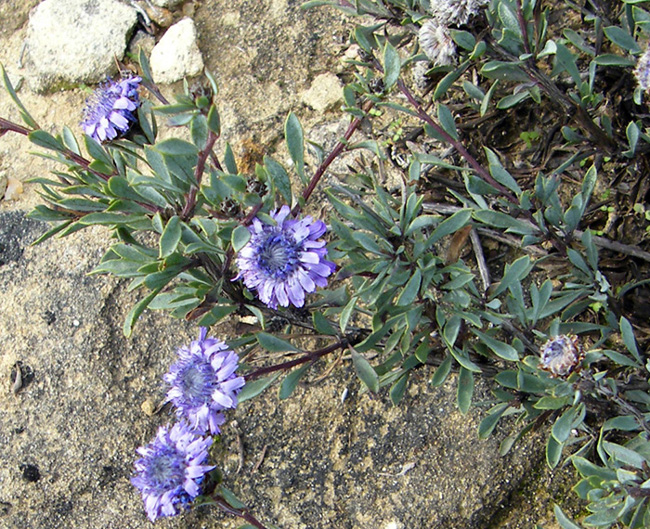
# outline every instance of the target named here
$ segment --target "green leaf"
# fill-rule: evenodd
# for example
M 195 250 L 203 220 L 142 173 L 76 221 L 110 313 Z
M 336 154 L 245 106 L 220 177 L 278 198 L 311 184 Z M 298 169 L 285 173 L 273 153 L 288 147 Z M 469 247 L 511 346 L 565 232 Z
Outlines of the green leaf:
M 304 137 L 303 130 L 299 121 L 293 112 L 290 112 L 285 122 L 285 138 L 288 150 L 292 160 L 293 160 L 296 171 L 304 184 L 306 181 L 304 170 Z
M 213 104 L 210 108 L 207 117 L 207 125 L 210 130 L 216 135 L 220 135 L 221 129 L 220 116 L 217 107 Z
M 449 374 L 451 370 L 452 363 L 452 359 L 451 355 L 447 355 L 438 367 L 434 373 L 429 383 L 434 387 L 440 386 L 445 381 Z
M 467 224 L 472 214 L 470 209 L 464 209 L 455 213 L 450 217 L 439 224 L 425 243 L 425 247 L 429 247 L 436 242 L 446 236 L 456 232 Z
M 524 256 L 511 263 L 506 265 L 504 275 L 499 285 L 490 296 L 491 299 L 494 298 L 514 284 L 519 282 L 526 277 L 532 268 L 529 256 Z
M 635 66 L 635 61 L 631 59 L 613 54 L 603 54 L 594 58 L 592 62 L 598 65 L 603 66 L 615 66 L 626 67 Z
M 261 347 L 267 351 L 272 352 L 300 351 L 290 343 L 275 336 L 267 333 L 261 332 L 256 333 L 256 338 Z
M 182 232 L 181 228 L 180 217 L 175 215 L 169 219 L 159 240 L 159 258 L 163 258 L 167 257 L 176 251 L 177 246 L 180 241 Z
M 191 121 L 190 126 L 190 130 L 192 141 L 196 147 L 200 150 L 204 149 L 207 143 L 208 136 L 209 130 L 207 121 L 206 117 L 201 114 L 199 114 Z
M 282 374 L 278 372 L 270 376 L 249 382 L 247 381 L 245 385 L 240 392 L 237 397 L 239 404 L 247 400 L 249 400 L 259 395 L 266 389 Z
M 64 151 L 64 146 L 60 141 L 50 134 L 43 130 L 39 129 L 40 130 L 35 130 L 29 133 L 28 137 L 31 142 L 41 147 L 59 152 Z
M 264 165 L 274 186 L 283 197 L 288 205 L 291 205 L 292 199 L 291 183 L 288 174 L 283 166 L 277 162 L 272 158 L 268 156 L 264 156 Z
M 395 405 L 399 404 L 405 392 L 407 385 L 409 376 L 409 372 L 407 371 L 393 384 L 389 391 L 389 395 L 392 403 Z
M 457 44 L 462 48 L 468 51 L 473 51 L 476 45 L 476 40 L 474 36 L 470 32 L 458 30 L 450 29 L 450 33 L 453 40 Z
M 478 437 L 481 439 L 485 439 L 489 437 L 494 429 L 499 420 L 510 404 L 506 402 L 498 404 L 489 410 L 488 414 L 480 423 L 478 431 Z
M 397 81 L 400 73 L 401 63 L 398 51 L 387 41 L 384 51 L 384 85 L 386 90 L 390 89 Z
M 286 376 L 281 385 L 279 391 L 279 400 L 285 400 L 292 394 L 303 375 L 305 374 L 311 365 L 310 363 L 306 363 L 306 364 L 292 371 Z
M 562 414 L 555 422 L 552 428 L 552 436 L 560 443 L 566 442 L 570 436 L 573 425 L 579 413 L 579 407 L 571 407 Z
M 558 62 L 571 76 L 575 84 L 579 87 L 582 83 L 579 70 L 576 63 L 576 57 L 571 53 L 567 47 L 560 43 L 557 43 L 556 57 Z
M 474 386 L 474 377 L 472 371 L 468 370 L 461 366 L 459 371 L 457 393 L 457 401 L 459 409 L 463 415 L 467 413 L 471 404 Z
M 435 100 L 439 100 L 445 95 L 447 91 L 453 84 L 457 80 L 464 74 L 467 69 L 467 62 L 464 64 L 448 73 L 437 85 L 434 91 L 433 98 Z M 465 32 L 458 32 L 461 33 L 467 33 Z
M 438 118 L 442 127 L 446 133 L 454 139 L 457 140 L 459 139 L 453 115 L 447 106 L 439 103 L 437 107 L 437 112 Z
M 351 355 L 354 367 L 358 377 L 365 385 L 369 390 L 375 393 L 379 391 L 379 377 L 374 369 L 366 359 L 362 355 L 352 348 L 351 349 Z
M 603 441 L 603 447 L 607 453 L 617 461 L 641 470 L 647 465 L 648 461 L 640 454 L 628 448 L 611 442 Z
M 560 525 L 561 529 L 583 529 L 571 520 L 562 510 L 557 504 L 554 504 L 554 512 L 556 519 Z
M 357 297 L 352 297 L 341 312 L 339 320 L 339 323 L 342 333 L 345 333 L 350 318 L 356 305 Z
M 549 436 L 546 447 L 546 458 L 548 466 L 552 469 L 556 467 L 559 462 L 561 458 L 562 450 L 563 445 L 555 440 L 553 436 Z
M 519 359 L 518 353 L 516 349 L 510 345 L 504 343 L 474 329 L 471 331 L 491 350 L 499 357 L 511 361 L 518 361 Z
M 170 138 L 161 141 L 155 145 L 155 149 L 159 152 L 163 154 L 175 156 L 197 156 L 199 150 L 195 144 L 176 138 Z
M 23 120 L 27 126 L 33 129 L 37 129 L 39 128 L 36 122 L 28 112 L 17 95 L 13 86 L 9 78 L 3 65 L 0 63 L 0 71 L 2 72 L 3 82 L 6 89 L 10 97 L 18 107 L 20 109 L 20 113 Z
M 245 510 L 247 506 L 239 500 L 235 494 L 231 491 L 222 485 L 220 488 L 220 492 L 223 497 L 230 505 L 236 509 Z
M 149 295 L 135 305 L 128 314 L 123 325 L 123 333 L 127 338 L 130 337 L 133 331 L 135 324 L 144 310 L 146 309 L 151 302 L 158 294 L 162 289 L 162 287 L 152 291 Z
M 625 317 L 621 317 L 619 323 L 620 329 L 624 344 L 628 350 L 634 357 L 639 363 L 643 363 L 641 358 L 637 347 L 633 329 L 629 321 Z
M 517 196 L 521 194 L 521 189 L 515 180 L 503 166 L 495 153 L 491 149 L 484 147 L 487 156 L 489 167 L 489 172 L 495 180 L 510 190 L 514 192 Z
M 211 308 L 209 312 L 204 315 L 198 322 L 199 326 L 209 327 L 217 323 L 229 315 L 236 311 L 239 307 L 232 305 L 216 305 Z
M 231 235 L 231 243 L 234 251 L 238 252 L 250 241 L 251 234 L 248 228 L 242 225 L 238 225 L 233 231 Z
M 517 17 L 511 6 L 505 2 L 498 2 L 498 11 L 499 17 L 504 27 L 511 31 L 515 35 L 520 38 L 522 38 L 522 34 Z
M 496 105 L 498 109 L 503 110 L 513 107 L 530 97 L 531 93 L 527 90 L 524 90 L 517 93 L 508 95 L 500 99 Z
M 420 289 L 422 277 L 420 270 L 418 269 L 415 271 L 405 286 L 398 298 L 396 302 L 397 306 L 404 306 L 411 305 L 416 299 Z
M 323 335 L 336 336 L 336 331 L 324 315 L 319 311 L 314 311 L 312 318 L 316 331 Z
M 608 39 L 626 51 L 633 53 L 639 53 L 642 51 L 630 33 L 622 28 L 617 26 L 610 26 L 603 28 L 603 30 Z

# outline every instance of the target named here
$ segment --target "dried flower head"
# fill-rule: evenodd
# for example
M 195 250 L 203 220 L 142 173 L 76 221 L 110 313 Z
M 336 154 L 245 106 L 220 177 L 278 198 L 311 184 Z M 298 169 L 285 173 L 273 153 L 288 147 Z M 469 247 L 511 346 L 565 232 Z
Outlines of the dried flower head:
M 139 105 L 139 99 L 138 88 L 141 81 L 141 77 L 129 77 L 116 81 L 110 80 L 95 90 L 91 96 L 87 99 L 81 126 L 85 134 L 99 142 L 109 141 L 122 134 L 126 133 L 136 120 L 135 111 Z
M 639 86 L 645 91 L 650 91 L 650 44 L 646 50 L 643 54 L 638 60 L 637 65 L 634 71 L 634 74 L 637 80 Z
M 171 366 L 170 370 L 163 378 L 171 386 L 166 397 L 177 409 L 177 415 L 187 420 L 191 428 L 198 433 L 210 432 L 213 436 L 220 432 L 220 427 L 225 421 L 222 411 L 237 407 L 237 395 L 245 383 L 244 377 L 235 375 L 240 357 L 223 342 L 214 338 L 206 337 L 207 329 L 201 326 L 199 338 L 191 343 L 189 347 L 180 347 L 177 352 L 179 360 Z
M 454 62 L 456 54 L 456 47 L 452 39 L 448 28 L 434 20 L 427 20 L 422 26 L 419 31 L 419 44 L 423 51 L 435 66 L 448 65 Z
M 287 219 L 291 209 L 286 205 L 271 215 L 276 225 L 265 224 L 256 217 L 249 228 L 251 238 L 245 247 L 239 252 L 236 261 L 240 272 L 235 279 L 242 278 L 248 288 L 256 291 L 259 299 L 274 310 L 278 305 L 287 307 L 290 303 L 297 307 L 303 307 L 306 293 L 314 292 L 317 287 L 326 287 L 327 279 L 335 269 L 335 264 L 327 260 L 326 241 L 319 239 L 326 232 L 326 225 L 321 221 L 314 221 L 309 215 L 300 220 Z
M 205 475 L 215 467 L 204 464 L 208 458 L 208 449 L 212 442 L 210 438 L 206 439 L 193 433 L 186 423 L 177 423 L 171 429 L 160 427 L 153 441 L 148 445 L 137 449 L 137 453 L 142 457 L 135 462 L 136 475 L 131 478 L 132 484 L 139 489 L 143 497 L 145 509 L 150 520 L 154 521 L 160 517 L 175 516 L 179 511 L 179 507 L 187 507 L 191 501 L 201 493 L 200 486 Z
M 584 358 L 584 351 L 577 336 L 571 335 L 560 335 L 549 340 L 542 346 L 541 353 L 541 363 L 540 368 L 548 372 L 553 376 L 566 376 L 573 372 Z
M 435 0 L 431 2 L 430 13 L 439 23 L 445 26 L 466 24 L 470 18 L 474 16 L 479 12 L 480 8 L 486 4 L 488 0 Z

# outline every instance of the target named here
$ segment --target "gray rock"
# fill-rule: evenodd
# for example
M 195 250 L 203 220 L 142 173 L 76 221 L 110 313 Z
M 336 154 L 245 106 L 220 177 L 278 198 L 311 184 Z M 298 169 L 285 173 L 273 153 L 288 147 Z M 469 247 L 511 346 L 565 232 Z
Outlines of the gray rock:
M 152 74 L 157 83 L 168 84 L 178 81 L 186 77 L 200 74 L 204 65 L 201 53 L 198 47 L 196 30 L 193 20 L 189 18 L 185 18 L 169 28 L 152 51 L 150 59 Z
M 152 0 L 152 3 L 160 7 L 171 8 L 173 8 L 183 3 L 186 0 Z
M 137 21 L 137 14 L 134 9 L 116 0 L 45 0 L 32 11 L 29 21 L 26 40 L 29 57 L 33 66 L 34 78 L 30 79 L 30 83 L 35 91 L 44 91 L 67 87 L 80 83 L 97 83 L 116 71 L 115 58 L 122 59 L 130 35 Z
M 309 89 L 304 92 L 301 96 L 303 102 L 318 112 L 324 112 L 334 108 L 338 103 L 342 101 L 342 93 L 343 85 L 337 76 L 332 73 L 325 73 L 317 76 L 312 83 Z

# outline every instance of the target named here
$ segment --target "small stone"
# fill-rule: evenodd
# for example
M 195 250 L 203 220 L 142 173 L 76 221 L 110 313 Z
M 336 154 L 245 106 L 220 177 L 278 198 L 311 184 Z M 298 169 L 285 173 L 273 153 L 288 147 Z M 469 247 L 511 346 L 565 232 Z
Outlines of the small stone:
M 150 59 L 152 74 L 156 83 L 168 84 L 178 81 L 188 76 L 194 76 L 200 74 L 204 65 L 201 53 L 198 47 L 196 30 L 193 20 L 189 18 L 185 18 L 169 28 L 152 51 Z
M 342 91 L 343 85 L 337 76 L 331 73 L 326 73 L 317 76 L 312 83 L 311 87 L 306 91 L 302 93 L 301 98 L 304 103 L 318 112 L 324 112 L 332 108 L 341 102 L 342 98 Z
M 40 478 L 40 472 L 37 466 L 35 465 L 23 463 L 19 465 L 19 469 L 21 470 L 23 479 L 29 482 L 37 482 Z
M 152 0 L 153 4 L 159 7 L 168 8 L 172 8 L 177 6 L 181 4 L 185 0 Z
M 6 173 L 2 172 L 0 172 L 0 200 L 3 196 L 4 198 L 5 191 L 7 187 L 7 178 Z
M 18 179 L 12 176 L 6 178 L 5 188 L 2 192 L 4 195 L 4 199 L 8 201 L 15 200 L 17 199 L 19 195 L 23 193 L 23 183 Z M 0 180 L 0 190 L 2 187 L 2 183 Z
M 26 40 L 28 53 L 36 77 L 28 79 L 35 91 L 45 91 L 82 83 L 97 83 L 116 71 L 115 58 L 122 59 L 126 48 L 128 39 L 137 21 L 137 13 L 135 9 L 116 0 L 45 0 L 32 11 L 29 21 Z
M 140 30 L 134 35 L 129 44 L 129 52 L 138 57 L 141 49 L 145 54 L 146 56 L 150 56 L 153 49 L 155 45 L 155 38 L 144 31 Z
M 151 399 L 146 399 L 148 400 L 143 401 L 141 405 L 141 409 L 145 415 L 149 416 L 153 416 L 155 414 L 156 408 L 156 407 L 154 403 Z

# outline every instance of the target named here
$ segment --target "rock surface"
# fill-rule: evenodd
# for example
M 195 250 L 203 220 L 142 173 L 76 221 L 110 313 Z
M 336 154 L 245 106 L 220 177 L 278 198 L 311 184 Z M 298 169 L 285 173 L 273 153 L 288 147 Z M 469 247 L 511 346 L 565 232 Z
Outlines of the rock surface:
M 310 88 L 306 91 L 302 93 L 301 98 L 302 102 L 318 112 L 324 112 L 333 109 L 336 105 L 342 101 L 342 95 L 343 85 L 336 75 L 329 73 L 325 73 L 319 75 L 314 79 Z
M 34 9 L 30 15 L 26 40 L 29 57 L 33 64 L 33 77 L 29 78 L 33 89 L 41 91 L 70 87 L 80 83 L 97 83 L 116 70 L 115 59 L 122 60 L 129 37 L 137 21 L 137 15 L 134 9 L 116 0 L 45 0 Z
M 186 0 L 152 0 L 152 3 L 160 7 L 171 8 L 173 8 L 183 3 Z
M 169 28 L 158 43 L 152 50 L 150 59 L 152 74 L 155 81 L 162 84 L 170 84 L 187 77 L 198 75 L 203 69 L 203 59 L 197 43 L 197 33 L 193 20 L 189 18 L 184 18 Z

